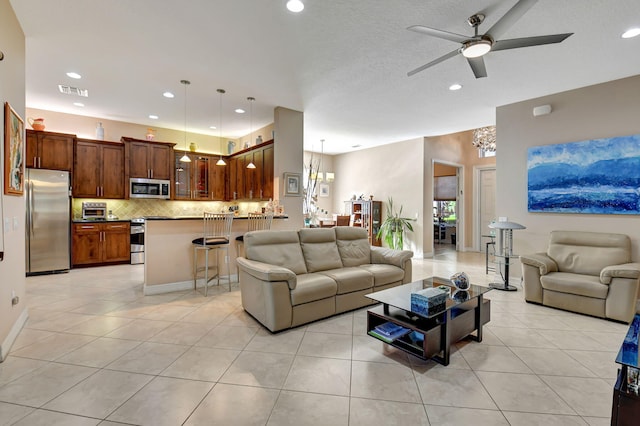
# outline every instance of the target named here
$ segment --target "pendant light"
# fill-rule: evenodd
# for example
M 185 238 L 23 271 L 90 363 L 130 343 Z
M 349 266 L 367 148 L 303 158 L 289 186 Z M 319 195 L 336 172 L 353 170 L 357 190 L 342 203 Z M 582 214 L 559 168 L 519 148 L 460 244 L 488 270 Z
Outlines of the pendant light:
M 252 105 L 256 98 L 252 97 L 248 97 L 247 99 L 250 103 L 250 128 L 249 142 L 250 144 L 253 139 L 252 138 Z M 246 168 L 250 169 L 254 169 L 256 168 L 255 164 L 251 161 L 250 161 Z
M 190 81 L 186 80 L 181 80 L 180 83 L 184 85 L 184 95 L 185 93 L 184 100 L 184 145 L 185 153 L 180 159 L 181 162 L 191 162 L 190 158 L 187 154 L 187 86 L 190 85 Z
M 221 125 L 222 103 L 222 96 L 225 92 L 226 93 L 224 89 L 216 89 L 219 94 L 219 120 L 218 124 L 219 134 L 219 144 L 222 139 L 221 136 Z M 222 157 L 222 153 L 219 159 L 216 163 L 217 166 L 225 166 L 226 164 Z
M 324 177 L 322 170 L 323 152 L 324 142 L 325 140 L 323 139 L 319 142 L 321 142 L 321 154 L 319 162 L 317 177 L 318 182 L 322 182 Z

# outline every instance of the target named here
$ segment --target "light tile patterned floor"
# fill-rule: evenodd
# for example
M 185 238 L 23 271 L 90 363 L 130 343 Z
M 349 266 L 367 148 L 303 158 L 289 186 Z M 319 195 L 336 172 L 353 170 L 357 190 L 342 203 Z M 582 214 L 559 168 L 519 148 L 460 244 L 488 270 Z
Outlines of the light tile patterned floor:
M 5 362 L 0 364 L 0 425 L 103 425 L 128 424 L 169 425 L 380 425 L 403 424 L 426 425 L 608 425 L 616 367 L 614 359 L 628 326 L 525 303 L 522 292 L 489 292 L 493 310 L 482 344 L 466 340 L 457 344 L 448 367 L 415 358 L 366 336 L 366 310 L 359 310 L 273 335 L 242 311 L 237 283 L 232 292 L 214 288 L 209 298 L 189 291 L 148 297 L 142 295 L 143 265 L 121 266 L 74 270 L 67 274 L 29 277 L 27 287 L 30 318 Z M 414 260 L 414 279 L 466 271 L 476 284 L 486 285 L 495 278 L 484 274 L 484 254 L 456 252 L 440 251 L 434 259 Z

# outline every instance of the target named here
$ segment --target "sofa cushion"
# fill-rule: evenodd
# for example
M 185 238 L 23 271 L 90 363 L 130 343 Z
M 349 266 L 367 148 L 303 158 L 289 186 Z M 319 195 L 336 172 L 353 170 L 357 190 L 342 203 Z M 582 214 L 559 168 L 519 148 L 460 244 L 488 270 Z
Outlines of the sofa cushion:
M 317 273 L 306 274 L 298 275 L 296 288 L 290 291 L 291 303 L 293 306 L 311 302 L 322 299 L 335 296 L 337 291 L 337 283 L 332 279 L 329 276 Z
M 343 294 L 366 289 L 372 289 L 374 284 L 374 276 L 369 272 L 357 267 L 343 267 L 343 268 L 328 270 L 319 272 L 332 278 L 337 284 L 337 294 Z
M 374 286 L 380 286 L 398 282 L 398 281 L 402 282 L 405 274 L 404 270 L 396 266 L 387 264 L 365 264 L 358 267 L 371 273 L 374 278 Z
M 306 264 L 307 271 L 310 273 L 332 269 L 341 268 L 343 265 L 337 248 L 335 232 L 333 228 L 311 228 L 309 229 L 301 229 L 298 231 L 300 243 Z
M 586 275 L 562 272 L 554 272 L 541 277 L 540 279 L 543 289 L 557 292 L 566 293 L 595 298 L 604 299 L 607 297 L 609 286 L 601 283 L 598 276 Z
M 344 226 L 334 228 L 336 236 L 338 250 L 342 261 L 343 265 L 348 267 L 353 266 L 358 266 L 371 263 L 371 251 L 367 231 L 363 228 Z
M 244 239 L 244 243 L 246 258 L 248 259 L 282 267 L 289 269 L 297 275 L 306 273 L 307 271 L 297 231 L 253 231 L 245 233 Z
M 607 266 L 631 262 L 631 243 L 629 237 L 622 234 L 587 232 L 565 231 L 552 231 L 547 255 L 557 263 L 559 272 L 568 272 L 589 275 L 599 275 L 602 269 Z

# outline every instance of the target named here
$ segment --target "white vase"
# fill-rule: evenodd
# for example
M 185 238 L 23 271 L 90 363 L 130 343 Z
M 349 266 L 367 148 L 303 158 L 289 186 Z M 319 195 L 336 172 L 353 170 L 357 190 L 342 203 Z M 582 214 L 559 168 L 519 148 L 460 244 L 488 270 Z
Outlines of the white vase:
M 99 122 L 97 127 L 96 128 L 96 139 L 99 140 L 104 140 L 104 128 L 102 127 L 102 123 Z

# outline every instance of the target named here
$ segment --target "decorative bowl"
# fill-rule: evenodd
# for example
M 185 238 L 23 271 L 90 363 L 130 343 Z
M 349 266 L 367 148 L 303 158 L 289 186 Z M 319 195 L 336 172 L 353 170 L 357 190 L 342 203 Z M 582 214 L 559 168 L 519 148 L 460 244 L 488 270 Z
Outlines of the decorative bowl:
M 460 273 L 453 274 L 450 278 L 451 281 L 455 287 L 459 290 L 468 290 L 470 287 L 470 281 L 468 275 L 464 272 L 458 272 Z

